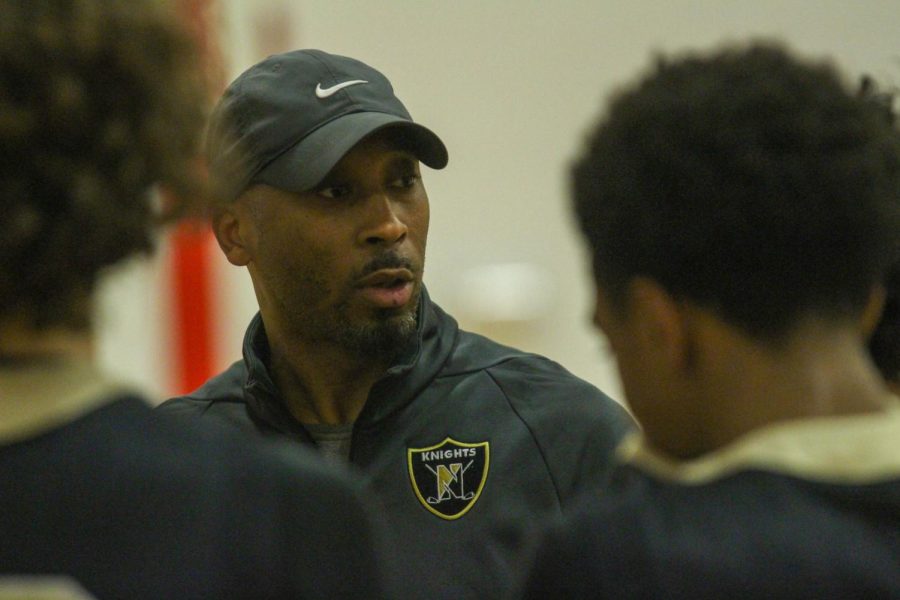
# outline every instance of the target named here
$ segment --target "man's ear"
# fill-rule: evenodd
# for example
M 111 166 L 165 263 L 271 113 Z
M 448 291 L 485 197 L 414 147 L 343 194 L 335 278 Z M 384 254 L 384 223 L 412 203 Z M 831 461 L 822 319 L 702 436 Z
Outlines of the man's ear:
M 886 300 L 886 291 L 883 285 L 879 284 L 873 287 L 869 294 L 868 300 L 860 318 L 861 331 L 865 339 L 871 337 L 881 318 Z
M 238 204 L 239 199 L 229 205 L 218 209 L 212 216 L 212 228 L 219 246 L 229 262 L 236 266 L 246 266 L 252 260 L 251 244 L 253 237 L 253 226 L 245 209 Z
M 692 353 L 690 333 L 687 326 L 683 305 L 678 301 L 656 281 L 645 277 L 637 277 L 629 283 L 627 294 L 630 317 L 634 319 L 635 330 L 648 352 L 655 356 L 657 364 L 662 367 L 675 370 L 682 370 L 690 367 Z

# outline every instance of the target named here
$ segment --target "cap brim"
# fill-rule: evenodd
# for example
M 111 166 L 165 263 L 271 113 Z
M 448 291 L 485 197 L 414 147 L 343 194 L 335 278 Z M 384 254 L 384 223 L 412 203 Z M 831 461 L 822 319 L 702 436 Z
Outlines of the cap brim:
M 402 139 L 421 162 L 434 169 L 443 169 L 448 161 L 448 151 L 437 135 L 421 125 L 394 115 L 374 112 L 360 112 L 345 115 L 327 123 L 310 134 L 269 163 L 252 179 L 252 183 L 263 183 L 282 189 L 295 192 L 307 191 L 318 185 L 348 151 L 367 136 L 388 127 L 403 128 Z

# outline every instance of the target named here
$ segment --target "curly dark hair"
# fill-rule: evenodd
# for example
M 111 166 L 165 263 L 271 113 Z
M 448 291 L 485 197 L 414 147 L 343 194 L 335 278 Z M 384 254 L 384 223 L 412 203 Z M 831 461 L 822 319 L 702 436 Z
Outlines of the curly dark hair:
M 884 120 L 883 109 L 849 91 L 831 65 L 800 61 L 775 42 L 758 42 L 744 46 L 729 46 L 710 55 L 689 55 L 673 61 L 660 60 L 651 74 L 613 99 L 608 114 L 591 133 L 586 150 L 573 169 L 575 213 L 592 251 L 595 277 L 615 306 L 621 307 L 626 283 L 642 274 L 656 280 L 675 296 L 705 307 L 752 336 L 774 340 L 784 337 L 798 318 L 809 315 L 831 318 L 858 315 L 900 247 L 900 142 L 897 131 Z
M 171 190 L 180 198 L 189 198 L 203 188 L 196 159 L 208 100 L 194 46 L 175 14 L 159 0 L 0 0 L 0 198 L 3 229 L 0 241 L 0 319 L 15 319 L 37 328 L 87 325 L 85 306 L 101 269 L 127 256 L 152 247 L 153 228 L 160 218 L 159 185 Z M 167 209 L 177 209 L 179 202 L 168 202 Z

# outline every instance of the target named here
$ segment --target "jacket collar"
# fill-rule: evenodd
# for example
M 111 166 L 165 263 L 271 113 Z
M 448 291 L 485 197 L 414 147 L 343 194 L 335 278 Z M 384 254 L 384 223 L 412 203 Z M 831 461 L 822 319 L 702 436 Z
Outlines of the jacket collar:
M 686 461 L 675 460 L 654 450 L 637 433 L 625 439 L 617 451 L 619 459 L 659 479 L 687 485 L 699 485 L 743 471 L 753 470 L 775 472 L 807 480 L 840 484 L 863 484 L 900 479 L 900 403 L 893 399 L 886 411 L 872 414 L 813 418 L 773 424 L 753 431 L 725 447 L 698 458 Z
M 458 337 L 458 324 L 432 301 L 423 285 L 417 310 L 417 333 L 409 344 L 399 352 L 397 360 L 373 387 L 357 422 L 362 427 L 374 424 L 407 405 L 435 378 L 452 353 Z M 284 404 L 268 370 L 270 354 L 269 345 L 261 315 L 257 313 L 248 327 L 243 344 L 243 355 L 248 374 L 244 389 L 244 397 L 252 417 L 267 427 L 308 439 L 308 434 L 289 412 Z
M 261 314 L 257 311 L 246 331 L 243 344 L 243 355 L 248 377 L 244 383 L 243 394 L 251 418 L 265 429 L 279 431 L 311 442 L 310 436 L 293 417 L 282 401 L 268 369 L 270 354 L 268 340 Z

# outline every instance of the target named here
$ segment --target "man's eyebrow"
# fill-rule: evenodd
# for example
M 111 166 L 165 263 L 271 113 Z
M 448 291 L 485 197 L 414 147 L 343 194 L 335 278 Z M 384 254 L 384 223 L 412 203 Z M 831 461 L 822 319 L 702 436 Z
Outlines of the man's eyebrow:
M 419 161 L 417 157 L 410 152 L 401 149 L 391 160 L 389 164 L 390 168 L 415 168 Z

